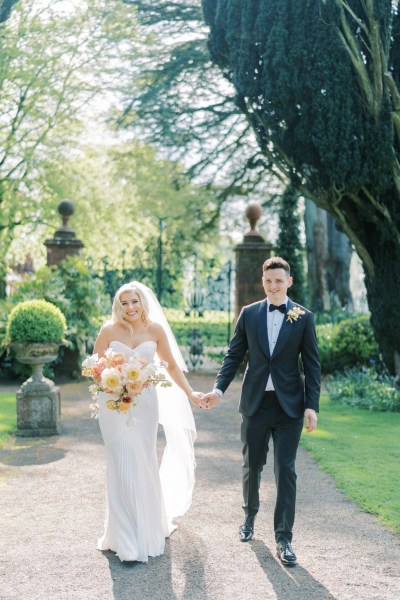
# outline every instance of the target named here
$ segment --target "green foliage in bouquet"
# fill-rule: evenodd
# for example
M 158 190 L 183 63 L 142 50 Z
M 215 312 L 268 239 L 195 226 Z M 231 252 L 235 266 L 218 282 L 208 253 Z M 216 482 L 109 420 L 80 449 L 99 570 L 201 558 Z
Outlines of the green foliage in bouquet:
M 49 302 L 42 300 L 28 300 L 16 305 L 12 310 L 8 318 L 6 333 L 6 340 L 9 342 L 32 343 L 44 343 L 49 342 L 60 343 L 63 341 L 67 327 L 65 317 L 59 308 Z

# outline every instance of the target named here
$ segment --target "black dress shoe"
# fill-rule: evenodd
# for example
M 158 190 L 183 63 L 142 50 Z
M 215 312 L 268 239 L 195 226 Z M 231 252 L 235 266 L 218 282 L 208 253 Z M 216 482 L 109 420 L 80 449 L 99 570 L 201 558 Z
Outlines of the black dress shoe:
M 248 542 L 249 541 L 253 538 L 254 532 L 254 523 L 255 517 L 253 516 L 247 516 L 243 525 L 240 526 L 239 531 L 240 541 L 244 542 Z
M 291 545 L 291 542 L 285 540 L 277 542 L 276 548 L 278 556 L 283 564 L 286 566 L 293 566 L 297 564 L 297 558 L 295 554 Z

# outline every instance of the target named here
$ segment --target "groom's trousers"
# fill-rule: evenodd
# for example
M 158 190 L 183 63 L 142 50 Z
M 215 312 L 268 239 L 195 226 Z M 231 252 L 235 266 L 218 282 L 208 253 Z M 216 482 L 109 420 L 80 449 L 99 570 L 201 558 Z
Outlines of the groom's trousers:
M 255 516 L 259 509 L 259 489 L 262 471 L 266 462 L 271 436 L 274 444 L 274 470 L 277 493 L 274 517 L 274 528 L 276 541 L 292 540 L 292 530 L 295 516 L 296 484 L 295 459 L 303 425 L 303 417 L 298 419 L 289 417 L 282 409 L 274 391 L 264 393 L 263 401 L 256 413 L 250 417 L 242 416 L 241 437 L 243 444 L 243 492 L 244 502 L 243 506 L 246 516 Z

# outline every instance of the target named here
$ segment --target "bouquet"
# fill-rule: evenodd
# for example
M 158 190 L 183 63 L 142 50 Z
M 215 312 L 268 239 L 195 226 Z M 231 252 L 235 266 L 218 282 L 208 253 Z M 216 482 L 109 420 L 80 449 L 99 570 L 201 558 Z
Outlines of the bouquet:
M 82 375 L 88 378 L 93 382 L 89 389 L 95 402 L 91 406 L 93 417 L 97 417 L 99 406 L 97 400 L 98 392 L 102 391 L 109 395 L 110 399 L 106 401 L 106 406 L 110 409 L 122 413 L 127 413 L 129 409 L 137 405 L 136 399 L 145 388 L 159 384 L 163 387 L 168 387 L 172 385 L 166 378 L 164 374 L 158 372 L 159 367 L 167 367 L 167 363 L 162 362 L 158 364 L 136 354 L 128 356 L 121 352 L 117 352 L 108 348 L 104 356 L 100 358 L 95 354 L 85 359 L 82 364 Z

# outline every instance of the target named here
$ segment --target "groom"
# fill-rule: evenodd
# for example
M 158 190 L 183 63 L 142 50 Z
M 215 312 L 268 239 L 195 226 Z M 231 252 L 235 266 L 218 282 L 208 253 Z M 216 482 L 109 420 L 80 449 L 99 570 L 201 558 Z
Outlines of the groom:
M 266 296 L 264 300 L 244 307 L 240 313 L 232 340 L 216 380 L 214 390 L 203 397 L 202 405 L 208 409 L 215 405 L 228 387 L 247 353 L 247 365 L 243 381 L 239 410 L 242 415 L 241 438 L 243 445 L 243 491 L 245 520 L 239 530 L 240 540 L 246 542 L 253 538 L 255 517 L 259 509 L 259 489 L 262 470 L 266 462 L 271 436 L 274 444 L 274 469 L 277 493 L 274 517 L 274 526 L 278 557 L 284 565 L 291 566 L 296 564 L 297 560 L 291 544 L 295 511 L 296 487 L 295 458 L 304 421 L 307 433 L 316 429 L 320 390 L 320 366 L 314 322 L 312 313 L 296 304 L 287 295 L 287 290 L 293 284 L 288 262 L 280 257 L 272 257 L 264 262 L 262 282 Z M 301 356 L 303 375 L 298 367 Z

